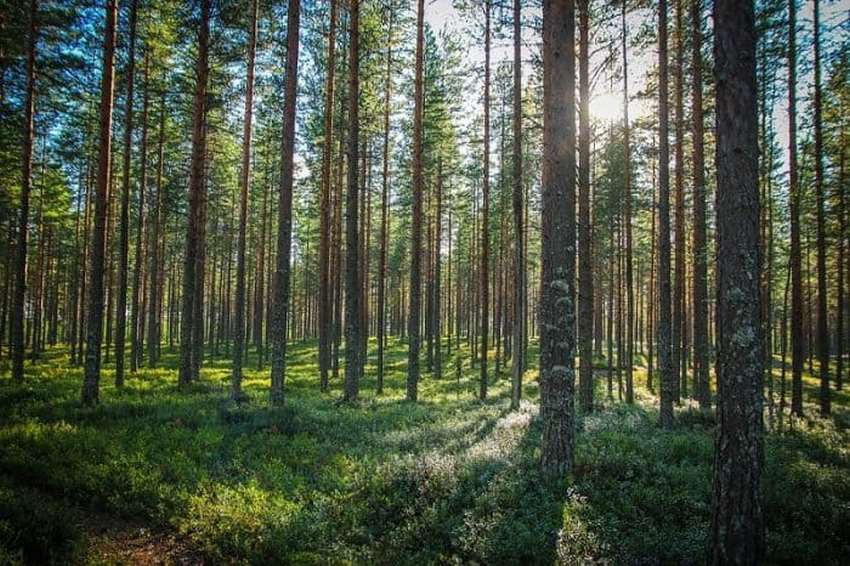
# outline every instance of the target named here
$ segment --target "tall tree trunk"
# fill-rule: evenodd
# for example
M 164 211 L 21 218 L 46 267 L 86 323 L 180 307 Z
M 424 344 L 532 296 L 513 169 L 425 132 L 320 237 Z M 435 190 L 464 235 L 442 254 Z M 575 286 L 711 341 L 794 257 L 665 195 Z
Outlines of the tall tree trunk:
M 29 204 L 32 181 L 32 164 L 34 131 L 36 65 L 38 0 L 31 0 L 28 39 L 26 96 L 24 114 L 21 194 L 16 248 L 14 294 L 12 305 L 10 340 L 12 348 L 12 374 L 15 381 L 22 384 L 24 378 L 24 318 L 25 314 L 24 305 L 26 294 L 28 229 L 29 217 Z
M 345 300 L 345 355 L 346 361 L 344 381 L 344 398 L 347 402 L 356 400 L 359 393 L 359 384 L 363 370 L 362 347 L 362 322 L 361 301 L 360 244 L 358 230 L 358 194 L 359 108 L 360 87 L 359 82 L 360 58 L 360 9 L 359 0 L 350 0 L 349 75 L 349 132 L 348 137 L 346 215 L 346 277 Z
M 126 105 L 124 119 L 124 143 L 119 235 L 119 271 L 118 294 L 116 309 L 115 348 L 115 386 L 121 388 L 124 383 L 124 372 L 128 279 L 129 247 L 129 216 L 130 176 L 133 128 L 133 116 L 137 11 L 137 0 L 132 0 L 130 6 L 130 30 L 127 79 Z
M 661 385 L 660 414 L 660 425 L 665 428 L 672 427 L 674 418 L 673 411 L 678 375 L 674 370 L 671 348 L 670 232 L 669 187 L 668 86 L 667 0 L 659 0 L 659 99 L 658 103 L 659 121 L 659 159 L 658 175 L 659 179 L 658 230 L 658 296 L 657 300 L 659 312 L 658 319 L 658 353 Z
M 385 336 L 386 326 L 386 288 L 389 221 L 388 211 L 389 185 L 389 153 L 390 131 L 390 111 L 392 80 L 392 53 L 394 12 L 390 7 L 388 17 L 388 26 L 386 52 L 386 73 L 384 91 L 384 122 L 382 168 L 382 180 L 380 253 L 378 279 L 378 322 L 377 335 L 378 343 L 377 378 L 377 394 L 383 393 Z
M 626 309 L 627 328 L 625 349 L 626 367 L 626 401 L 632 404 L 634 400 L 633 380 L 634 317 L 635 319 L 634 298 L 632 235 L 632 201 L 631 158 L 628 81 L 627 35 L 626 20 L 626 0 L 623 0 L 621 17 L 622 31 L 623 75 L 623 109 L 624 131 L 625 171 L 625 199 L 624 216 L 625 246 Z
M 489 210 L 490 175 L 490 88 L 491 0 L 484 0 L 485 8 L 485 28 L 484 97 L 483 178 L 482 182 L 483 192 L 481 240 L 481 272 L 479 276 L 481 291 L 480 301 L 481 317 L 480 325 L 481 331 L 481 357 L 479 398 L 483 400 L 487 398 L 488 380 L 488 374 L 489 290 Z
M 579 402 L 581 410 L 585 414 L 593 410 L 593 389 L 594 385 L 592 364 L 593 302 L 594 297 L 591 249 L 590 186 L 590 119 L 589 104 L 590 90 L 589 67 L 589 0 L 579 0 L 579 89 L 580 93 L 579 120 L 579 250 L 578 331 L 579 353 Z M 625 3 L 622 10 L 625 14 Z
M 825 220 L 824 218 L 825 196 L 823 174 L 823 151 L 820 43 L 820 0 L 813 0 L 814 52 L 814 120 L 815 183 L 817 206 L 816 220 L 817 228 L 817 279 L 818 291 L 817 342 L 820 382 L 820 410 L 822 415 L 829 415 L 831 411 L 829 364 L 829 347 L 827 295 L 826 250 Z
M 144 263 L 144 256 L 143 239 L 145 235 L 146 212 L 147 170 L 147 152 L 149 101 L 149 59 L 146 53 L 144 63 L 144 74 L 142 132 L 139 151 L 140 155 L 139 168 L 140 172 L 139 189 L 139 203 L 136 235 L 135 258 L 133 280 L 133 289 L 131 299 L 131 372 L 136 372 L 140 364 L 141 359 L 143 330 L 144 310 L 140 304 L 140 296 L 142 292 L 142 267 Z
M 685 220 L 684 183 L 684 107 L 683 103 L 684 87 L 683 61 L 684 57 L 683 17 L 682 0 L 675 0 L 675 18 L 676 40 L 674 110 L 675 132 L 675 168 L 674 172 L 675 228 L 675 248 L 672 326 L 672 365 L 676 380 L 674 386 L 674 397 L 677 404 L 683 395 L 687 395 L 687 382 L 679 379 L 685 364 L 683 352 L 685 320 L 684 314 L 685 294 Z
M 251 171 L 254 75 L 257 38 L 258 0 L 252 0 L 247 55 L 246 89 L 243 125 L 243 134 L 242 163 L 240 183 L 238 240 L 237 249 L 237 269 L 233 363 L 231 382 L 231 398 L 237 402 L 243 398 L 242 387 L 242 375 L 243 355 L 245 348 L 246 270 L 246 247 L 248 212 L 248 199 Z
M 694 370 L 696 378 L 696 398 L 701 408 L 706 409 L 711 407 L 709 379 L 708 334 L 707 245 L 706 226 L 706 190 L 704 160 L 704 124 L 702 90 L 702 37 L 701 0 L 691 0 L 692 50 L 692 138 L 693 147 L 692 168 L 694 193 L 693 200 L 693 252 L 694 280 L 693 284 L 694 360 Z
M 441 257 L 442 225 L 443 171 L 441 158 L 438 156 L 436 188 L 436 209 L 434 247 L 433 257 L 434 265 L 434 279 L 432 329 L 434 348 L 435 377 L 439 379 L 442 375 L 442 352 L 441 301 Z
M 330 199 L 331 189 L 331 166 L 333 147 L 333 123 L 336 33 L 337 17 L 337 0 L 330 0 L 330 24 L 328 36 L 327 73 L 325 92 L 324 129 L 322 164 L 322 178 L 320 212 L 319 288 L 319 347 L 320 387 L 323 392 L 328 389 L 328 374 L 331 358 L 331 328 L 332 320 L 330 265 L 330 247 L 331 213 Z
M 423 109 L 424 21 L 424 0 L 417 0 L 417 29 L 416 50 L 413 149 L 413 184 L 412 207 L 411 242 L 410 260 L 411 264 L 408 335 L 408 365 L 406 394 L 408 401 L 417 401 L 418 395 L 420 332 L 421 288 L 422 215 L 423 181 L 422 163 Z
M 513 335 L 512 386 L 511 408 L 519 409 L 522 390 L 522 380 L 525 367 L 524 337 L 526 274 L 524 228 L 522 132 L 522 70 L 521 47 L 522 39 L 521 0 L 514 0 L 513 5 L 514 59 L 513 106 L 513 188 L 514 254 L 513 305 L 514 312 Z M 586 14 L 587 0 L 584 4 L 583 18 Z M 585 95 L 582 95 L 582 106 L 585 102 Z
M 844 327 L 846 306 L 845 297 L 845 255 L 847 248 L 847 210 L 845 193 L 843 189 L 838 189 L 839 236 L 836 244 L 838 257 L 836 266 L 837 276 L 837 311 L 836 332 L 836 377 L 835 384 L 836 390 L 842 390 L 843 385 L 844 361 L 844 351 L 846 336 Z M 846 187 L 845 168 L 845 130 L 841 130 L 839 148 L 839 160 L 838 187 Z
M 790 246 L 791 277 L 792 283 L 791 332 L 792 354 L 792 394 L 791 411 L 798 416 L 803 416 L 802 393 L 802 373 L 805 354 L 803 328 L 803 303 L 800 230 L 800 193 L 798 183 L 797 161 L 796 92 L 796 0 L 789 0 L 788 7 L 788 101 L 789 123 L 789 188 L 791 241 Z
M 99 140 L 98 169 L 95 202 L 94 225 L 92 233 L 91 250 L 89 271 L 90 275 L 87 321 L 87 333 L 84 378 L 82 390 L 82 403 L 88 405 L 93 405 L 98 401 L 101 358 L 101 348 L 103 332 L 104 296 L 104 274 L 107 216 L 111 171 L 112 116 L 114 88 L 114 55 L 116 39 L 117 4 L 116 0 L 107 0 L 102 73 Z
M 542 431 L 542 468 L 546 475 L 560 477 L 572 470 L 575 437 L 573 395 L 575 375 L 574 362 L 575 340 L 574 331 L 575 201 L 575 54 L 572 47 L 575 41 L 575 12 L 573 0 L 562 1 L 544 0 L 543 9 L 543 119 L 542 258 L 542 278 L 540 305 L 540 386 Z
M 160 278 L 164 277 L 160 256 L 160 236 L 162 219 L 163 189 L 165 110 L 165 91 L 163 90 L 160 103 L 159 131 L 158 136 L 156 193 L 150 242 L 151 253 L 149 267 L 149 271 L 152 282 L 149 293 L 148 350 L 148 367 L 154 367 L 159 358 L 159 350 L 161 339 L 161 307 L 163 300 L 159 287 Z
M 270 396 L 272 404 L 282 404 L 284 400 L 283 386 L 285 377 L 287 332 L 289 325 L 289 309 L 291 280 L 290 267 L 292 231 L 292 200 L 296 105 L 298 74 L 300 12 L 300 0 L 291 0 L 288 5 L 286 74 L 281 152 L 281 172 L 278 209 L 278 244 L 271 330 L 272 351 L 271 356 L 271 389 Z
M 201 297 L 196 295 L 198 273 L 196 267 L 198 257 L 202 252 L 203 244 L 200 236 L 203 229 L 202 209 L 204 196 L 206 149 L 206 95 L 209 66 L 208 61 L 210 8 L 211 0 L 201 0 L 201 19 L 198 40 L 198 51 L 196 65 L 196 82 L 194 95 L 192 124 L 193 128 L 189 188 L 189 211 L 182 283 L 182 300 L 180 320 L 180 364 L 178 382 L 180 388 L 185 389 L 192 382 L 194 362 L 194 335 L 203 331 L 195 326 L 196 302 L 200 302 Z
M 712 564 L 759 564 L 764 560 L 765 534 L 762 513 L 761 478 L 764 460 L 764 435 L 762 417 L 763 349 L 760 297 L 760 252 L 757 115 L 755 67 L 756 32 L 753 3 L 736 0 L 716 0 L 714 6 L 715 36 L 714 42 L 716 93 L 717 244 L 718 380 L 719 387 L 712 515 Z

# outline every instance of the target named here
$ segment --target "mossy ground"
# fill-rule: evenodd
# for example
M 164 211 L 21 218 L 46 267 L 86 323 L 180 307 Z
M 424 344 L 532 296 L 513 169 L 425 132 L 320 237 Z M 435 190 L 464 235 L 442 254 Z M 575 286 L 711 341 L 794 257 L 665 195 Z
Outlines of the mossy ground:
M 574 474 L 558 482 L 543 482 L 538 473 L 539 447 L 536 370 L 527 371 L 522 410 L 509 412 L 509 368 L 492 383 L 488 402 L 476 401 L 478 368 L 469 367 L 469 352 L 461 349 L 462 369 L 458 377 L 454 352 L 445 358 L 443 379 L 424 373 L 417 405 L 404 402 L 406 345 L 393 339 L 389 347 L 384 395 L 375 396 L 375 367 L 369 365 L 357 405 L 338 404 L 342 384 L 337 379 L 328 393 L 319 393 L 316 343 L 293 344 L 288 361 L 285 406 L 273 409 L 268 403 L 268 371 L 256 371 L 256 359 L 249 357 L 245 388 L 250 401 L 237 407 L 228 401 L 229 359 L 222 357 L 206 363 L 201 382 L 185 393 L 176 392 L 176 353 L 166 350 L 161 369 L 140 369 L 119 392 L 112 384 L 112 366 L 104 368 L 100 405 L 86 409 L 79 404 L 81 368 L 70 367 L 64 350 L 51 350 L 28 368 L 25 386 L 12 385 L 4 366 L 0 383 L 0 563 L 95 562 L 99 552 L 86 527 L 86 517 L 101 513 L 177 535 L 197 556 L 212 562 L 281 563 L 609 563 L 613 564 L 698 563 L 704 559 L 710 511 L 714 416 L 686 403 L 677 410 L 677 427 L 670 432 L 657 429 L 657 398 L 644 387 L 645 371 L 636 369 L 637 401 L 632 407 L 608 398 L 604 372 L 600 372 L 596 391 L 601 410 L 580 420 Z M 778 564 L 842 564 L 850 554 L 850 398 L 847 391 L 834 393 L 834 418 L 821 419 L 816 416 L 817 381 L 806 376 L 807 418 L 767 437 L 764 482 L 769 561 Z

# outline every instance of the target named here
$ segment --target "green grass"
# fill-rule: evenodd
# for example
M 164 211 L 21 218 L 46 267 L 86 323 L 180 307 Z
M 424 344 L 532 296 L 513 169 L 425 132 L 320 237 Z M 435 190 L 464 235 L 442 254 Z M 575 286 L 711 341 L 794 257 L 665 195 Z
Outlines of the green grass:
M 644 372 L 636 369 L 637 402 L 633 407 L 605 399 L 607 385 L 601 372 L 596 391 L 603 410 L 580 420 L 575 473 L 559 482 L 545 484 L 538 475 L 539 439 L 535 370 L 527 372 L 522 410 L 509 412 L 509 371 L 492 383 L 490 401 L 476 402 L 478 368 L 469 367 L 467 350 L 459 380 L 454 357 L 444 359 L 444 379 L 422 375 L 419 404 L 404 402 L 406 346 L 393 340 L 388 353 L 385 395 L 376 397 L 374 367 L 369 365 L 357 406 L 339 404 L 340 379 L 326 395 L 318 391 L 316 343 L 293 344 L 288 361 L 285 407 L 273 408 L 268 405 L 268 372 L 255 370 L 256 359 L 249 359 L 245 388 L 251 401 L 238 407 L 228 402 L 229 360 L 222 358 L 206 363 L 201 382 L 185 394 L 176 391 L 175 353 L 167 353 L 161 369 L 140 369 L 120 392 L 113 387 L 111 366 L 103 372 L 100 405 L 86 409 L 79 404 L 81 369 L 70 367 L 65 353 L 53 349 L 29 369 L 25 386 L 12 385 L 4 368 L 0 387 L 0 562 L 86 562 L 85 532 L 67 517 L 90 510 L 137 520 L 178 532 L 211 561 L 266 563 L 588 563 L 691 563 L 703 561 L 707 540 L 713 448 L 713 417 L 687 403 L 677 411 L 677 427 L 668 433 L 657 429 L 657 398 L 643 388 Z M 792 430 L 768 435 L 764 484 L 770 563 L 839 564 L 850 554 L 850 441 L 847 392 L 834 396 L 835 420 L 812 418 L 795 422 Z M 816 401 L 817 380 L 807 375 L 806 401 Z

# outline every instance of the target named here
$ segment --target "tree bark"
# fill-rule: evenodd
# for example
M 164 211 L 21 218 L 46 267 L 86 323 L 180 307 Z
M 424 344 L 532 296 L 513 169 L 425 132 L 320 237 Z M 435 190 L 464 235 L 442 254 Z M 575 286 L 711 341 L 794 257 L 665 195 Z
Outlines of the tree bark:
M 674 369 L 671 348 L 671 324 L 670 244 L 669 176 L 668 103 L 668 83 L 667 0 L 659 0 L 659 99 L 658 103 L 659 121 L 659 165 L 658 169 L 659 191 L 658 218 L 658 315 L 658 353 L 661 385 L 660 414 L 660 423 L 663 428 L 670 428 L 674 424 L 673 403 L 675 399 L 677 374 Z
M 579 300 L 578 311 L 579 373 L 579 404 L 583 414 L 593 411 L 593 389 L 594 385 L 592 364 L 593 302 L 593 280 L 591 250 L 590 185 L 590 121 L 589 104 L 590 90 L 589 67 L 589 0 L 578 0 L 580 37 L 579 46 L 579 88 L 580 92 L 579 121 L 579 166 L 578 170 L 579 192 Z M 625 14 L 625 3 L 622 10 Z
M 792 360 L 792 396 L 791 411 L 798 416 L 803 416 L 802 393 L 802 371 L 805 354 L 803 328 L 803 306 L 800 229 L 800 198 L 797 167 L 796 84 L 796 0 L 788 0 L 788 101 L 789 123 L 789 188 L 791 240 L 790 253 L 792 289 L 791 326 Z
M 149 60 L 147 54 L 145 56 L 143 98 L 142 131 L 139 151 L 140 155 L 139 205 L 136 232 L 135 258 L 131 302 L 131 355 L 130 366 L 131 372 L 136 372 L 140 364 L 141 359 L 144 315 L 144 307 L 139 303 L 143 285 L 142 274 L 142 268 L 144 264 L 144 255 L 146 251 L 143 246 L 146 223 L 147 161 L 148 120 L 149 112 Z
M 765 557 L 765 534 L 762 513 L 761 477 L 764 459 L 762 408 L 762 388 L 764 364 L 760 296 L 760 254 L 757 115 L 755 67 L 756 33 L 753 3 L 736 0 L 716 0 L 714 6 L 715 36 L 717 213 L 718 398 L 712 515 L 712 564 L 760 564 Z
M 480 300 L 481 318 L 480 322 L 481 356 L 479 396 L 481 400 L 486 399 L 488 390 L 489 306 L 489 211 L 490 173 L 490 86 L 491 0 L 484 0 L 485 10 L 484 110 L 483 165 L 483 174 L 482 185 L 483 191 L 481 241 L 481 264 L 479 278 L 481 291 Z
M 98 166 L 95 201 L 94 224 L 92 235 L 89 271 L 90 275 L 87 320 L 87 333 L 84 378 L 82 390 L 82 402 L 86 405 L 93 405 L 98 401 L 103 330 L 104 300 L 104 271 L 106 240 L 107 212 L 110 188 L 111 166 L 112 118 L 114 87 L 114 55 L 116 39 L 117 4 L 116 0 L 107 0 L 102 73 Z
M 420 335 L 421 288 L 422 215 L 423 182 L 422 163 L 423 111 L 424 21 L 424 0 L 417 0 L 417 35 L 416 44 L 413 155 L 413 183 L 410 263 L 411 262 L 408 334 L 408 364 L 406 396 L 408 401 L 416 401 L 418 396 Z
M 575 340 L 574 332 L 575 208 L 575 71 L 575 10 L 573 1 L 543 0 L 543 119 L 542 265 L 540 313 L 540 409 L 543 426 L 542 439 L 542 468 L 545 475 L 559 477 L 572 470 L 575 435 L 573 396 L 575 375 L 574 362 Z
M 514 314 L 513 335 L 512 384 L 511 408 L 518 410 L 522 393 L 522 383 L 525 364 L 524 336 L 526 275 L 524 227 L 522 132 L 522 70 L 521 47 L 522 39 L 521 0 L 513 0 L 513 11 L 514 55 L 513 110 L 513 191 L 514 255 L 513 305 Z M 587 0 L 585 1 L 583 14 L 586 15 Z M 586 95 L 582 95 L 582 103 L 584 106 Z
M 278 244 L 271 328 L 271 388 L 270 397 L 272 404 L 279 405 L 284 401 L 284 383 L 286 367 L 286 349 L 289 318 L 291 277 L 290 270 L 292 230 L 292 198 L 298 68 L 300 13 L 300 0 L 291 0 L 288 5 L 286 71 L 283 126 L 281 150 L 281 171 L 278 208 Z
M 386 340 L 385 334 L 386 328 L 386 288 L 389 221 L 388 211 L 389 185 L 389 153 L 390 131 L 390 111 L 392 80 L 392 53 L 394 12 L 390 7 L 388 17 L 388 26 L 386 52 L 386 73 L 384 91 L 384 122 L 382 168 L 382 185 L 379 270 L 378 275 L 378 326 L 377 331 L 378 347 L 377 370 L 377 393 L 381 395 L 383 391 L 384 369 L 384 351 Z
M 246 271 L 246 247 L 248 212 L 248 199 L 251 171 L 254 77 L 256 46 L 257 42 L 258 0 L 252 0 L 247 55 L 246 88 L 243 124 L 243 139 L 239 205 L 239 221 L 237 251 L 237 273 L 235 307 L 235 326 L 232 375 L 231 380 L 231 398 L 237 402 L 243 398 L 242 385 L 242 368 L 245 345 Z
M 24 112 L 21 195 L 16 247 L 14 294 L 12 305 L 10 340 L 12 348 L 12 375 L 15 382 L 22 383 L 24 379 L 24 352 L 25 348 L 24 333 L 25 300 L 26 294 L 29 204 L 32 181 L 32 164 L 34 133 L 36 67 L 38 0 L 31 0 L 30 5 L 28 41 L 26 96 Z

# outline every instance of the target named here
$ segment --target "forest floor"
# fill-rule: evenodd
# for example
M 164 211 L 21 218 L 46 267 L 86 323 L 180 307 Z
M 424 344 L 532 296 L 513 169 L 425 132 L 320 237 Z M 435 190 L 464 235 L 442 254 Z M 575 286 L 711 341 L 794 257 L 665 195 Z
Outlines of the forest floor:
M 406 346 L 394 340 L 389 347 L 384 395 L 375 396 L 374 346 L 357 405 L 339 404 L 341 379 L 332 380 L 330 393 L 319 393 L 316 343 L 294 344 L 288 359 L 285 406 L 272 409 L 268 403 L 268 371 L 256 371 L 256 358 L 249 358 L 245 384 L 250 400 L 238 406 L 228 401 L 229 360 L 223 356 L 205 364 L 201 381 L 184 394 L 176 391 L 176 352 L 165 351 L 162 367 L 130 374 L 123 390 L 115 389 L 111 364 L 104 366 L 100 405 L 86 409 L 78 403 L 82 369 L 70 366 L 66 352 L 53 349 L 28 367 L 24 386 L 11 384 L 7 364 L 0 369 L 0 563 L 404 563 L 540 563 L 683 564 L 703 562 L 709 528 L 714 417 L 686 400 L 677 410 L 677 426 L 669 432 L 657 428 L 657 397 L 645 388 L 645 370 L 635 369 L 636 404 L 607 399 L 606 371 L 597 371 L 599 411 L 580 418 L 574 474 L 550 484 L 538 475 L 539 447 L 536 370 L 526 372 L 522 409 L 509 412 L 509 366 L 493 381 L 488 402 L 476 401 L 478 368 L 468 367 L 469 351 L 459 351 L 464 364 L 458 375 L 455 354 L 445 356 L 443 379 L 424 373 L 417 405 L 404 402 Z M 850 389 L 833 393 L 833 418 L 817 418 L 817 379 L 805 375 L 806 418 L 774 425 L 767 437 L 764 486 L 769 562 L 777 564 L 842 564 L 850 554 Z M 774 371 L 779 394 L 779 366 Z

